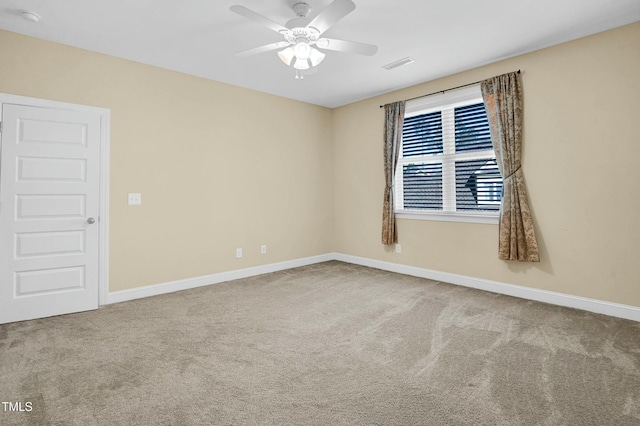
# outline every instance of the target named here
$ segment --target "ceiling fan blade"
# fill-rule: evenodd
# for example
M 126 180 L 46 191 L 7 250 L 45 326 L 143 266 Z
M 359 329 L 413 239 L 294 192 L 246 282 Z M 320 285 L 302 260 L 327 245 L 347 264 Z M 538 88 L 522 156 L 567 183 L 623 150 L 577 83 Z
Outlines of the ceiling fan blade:
M 230 6 L 230 10 L 242 16 L 260 24 L 263 25 L 272 30 L 280 33 L 282 31 L 287 31 L 287 28 L 266 17 L 243 6 L 239 5 Z
M 377 46 L 363 43 L 336 39 L 322 38 L 316 43 L 317 47 L 323 49 L 357 54 L 371 56 L 377 52 Z
M 318 30 L 320 34 L 324 33 L 326 31 L 332 26 L 351 12 L 357 7 L 351 0 L 334 0 L 331 4 L 321 11 L 308 25 Z
M 247 50 L 236 53 L 235 55 L 240 57 L 244 57 L 253 55 L 285 47 L 290 45 L 290 43 L 286 41 L 281 41 L 279 42 L 273 43 L 262 46 Z

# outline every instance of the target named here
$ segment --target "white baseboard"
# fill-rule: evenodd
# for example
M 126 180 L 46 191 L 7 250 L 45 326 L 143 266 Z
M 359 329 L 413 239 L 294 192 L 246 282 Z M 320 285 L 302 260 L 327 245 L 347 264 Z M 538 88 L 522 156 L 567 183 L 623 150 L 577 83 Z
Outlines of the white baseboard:
M 509 284 L 483 279 L 409 266 L 339 253 L 334 253 L 332 258 L 341 261 L 379 269 L 463 286 L 540 302 L 579 309 L 591 312 L 622 318 L 640 322 L 640 307 L 620 304 L 527 287 Z
M 126 290 L 111 292 L 108 295 L 106 304 L 117 303 L 147 297 L 158 295 L 220 283 L 259 275 L 298 267 L 332 260 L 336 257 L 332 254 L 321 255 L 270 264 L 225 272 L 157 284 Z
M 106 304 L 116 303 L 126 301 L 235 280 L 288 269 L 334 260 L 438 281 L 541 302 L 579 309 L 587 311 L 640 322 L 640 307 L 620 304 L 516 285 L 444 272 L 338 253 L 326 254 L 214 274 L 108 293 Z

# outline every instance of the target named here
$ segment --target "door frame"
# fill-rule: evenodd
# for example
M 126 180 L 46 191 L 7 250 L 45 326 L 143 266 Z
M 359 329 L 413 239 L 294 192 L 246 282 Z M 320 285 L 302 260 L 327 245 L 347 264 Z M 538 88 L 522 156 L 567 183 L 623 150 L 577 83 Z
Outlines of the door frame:
M 99 212 L 98 263 L 98 292 L 99 296 L 98 305 L 108 304 L 109 280 L 109 188 L 110 154 L 110 109 L 29 97 L 4 93 L 0 93 L 0 108 L 5 104 L 12 104 L 35 107 L 99 113 L 101 119 L 100 144 L 100 156 L 99 163 L 100 167 L 99 184 Z

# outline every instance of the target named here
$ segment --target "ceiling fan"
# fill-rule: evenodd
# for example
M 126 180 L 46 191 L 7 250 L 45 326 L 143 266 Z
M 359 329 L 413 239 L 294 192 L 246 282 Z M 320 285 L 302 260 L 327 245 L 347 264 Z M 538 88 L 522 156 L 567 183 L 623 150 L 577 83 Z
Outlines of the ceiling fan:
M 335 0 L 312 19 L 307 18 L 311 10 L 310 5 L 304 2 L 295 3 L 292 8 L 297 17 L 290 20 L 282 26 L 276 22 L 241 5 L 230 6 L 230 10 L 281 34 L 284 40 L 237 53 L 235 55 L 243 57 L 279 49 L 278 56 L 287 66 L 292 66 L 296 71 L 295 79 L 303 79 L 303 73 L 315 68 L 325 57 L 325 53 L 318 49 L 352 53 L 370 56 L 376 53 L 377 46 L 369 44 L 329 38 L 321 37 L 328 29 L 355 9 L 356 5 L 350 0 Z

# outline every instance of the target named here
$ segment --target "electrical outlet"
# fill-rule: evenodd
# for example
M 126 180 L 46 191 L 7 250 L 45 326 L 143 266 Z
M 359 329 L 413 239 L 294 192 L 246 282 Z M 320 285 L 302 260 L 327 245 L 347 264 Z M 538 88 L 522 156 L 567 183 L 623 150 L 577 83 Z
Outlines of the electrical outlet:
M 401 251 L 401 243 L 400 245 L 399 243 L 395 245 L 395 252 L 397 253 L 401 253 L 402 249 Z
M 267 247 L 266 245 L 262 245 L 260 250 L 263 255 L 267 253 Z
M 141 205 L 141 194 L 139 193 L 129 193 L 128 196 L 128 205 Z
M 242 248 L 237 248 L 236 251 L 236 258 L 242 258 L 243 252 Z

